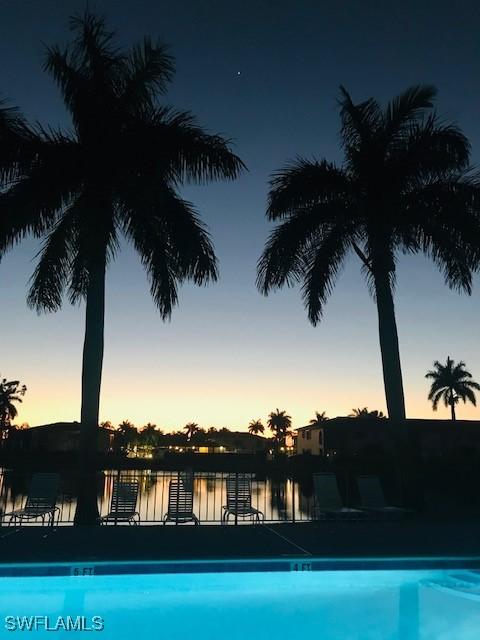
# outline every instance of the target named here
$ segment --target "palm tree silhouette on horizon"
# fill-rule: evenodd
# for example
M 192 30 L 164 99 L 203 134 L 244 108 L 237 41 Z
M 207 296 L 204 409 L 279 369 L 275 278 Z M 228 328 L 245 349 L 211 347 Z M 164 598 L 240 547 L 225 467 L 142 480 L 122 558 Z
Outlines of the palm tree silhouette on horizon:
M 386 419 L 386 417 L 382 411 L 376 410 L 369 410 L 367 406 L 362 408 L 353 408 L 351 414 L 347 417 L 362 418 Z
M 5 437 L 6 437 L 11 427 L 11 421 L 17 417 L 18 413 L 15 403 L 22 403 L 22 398 L 25 394 L 27 390 L 26 386 L 20 384 L 20 381 L 16 380 L 9 381 L 5 378 L 0 379 L 0 445 L 2 445 Z
M 64 47 L 54 46 L 47 48 L 44 67 L 59 87 L 74 128 L 70 131 L 38 127 L 30 130 L 35 150 L 34 160 L 22 158 L 22 166 L 1 194 L 2 232 L 0 239 L 0 255 L 28 234 L 45 238 L 28 297 L 29 305 L 39 311 L 55 311 L 60 309 L 65 289 L 72 303 L 85 302 L 85 335 L 82 366 L 81 401 L 80 489 L 74 524 L 92 524 L 98 521 L 95 457 L 104 346 L 105 282 L 106 269 L 116 256 L 122 235 L 134 246 L 149 277 L 151 293 L 162 319 L 168 319 L 178 300 L 178 285 L 190 279 L 199 286 L 217 280 L 217 262 L 210 237 L 193 206 L 178 195 L 178 187 L 188 182 L 201 183 L 219 179 L 235 179 L 244 167 L 240 159 L 230 151 L 228 139 L 205 133 L 190 113 L 159 105 L 158 97 L 165 94 L 174 72 L 173 60 L 164 46 L 147 38 L 127 52 L 114 43 L 114 33 L 107 30 L 105 19 L 88 12 L 70 19 L 70 27 L 74 34 L 73 42 Z
M 286 414 L 285 410 L 280 411 L 278 408 L 269 414 L 267 424 L 270 430 L 272 431 L 277 448 L 280 446 L 285 446 L 285 439 L 288 434 L 289 436 L 292 423 L 291 416 Z
M 193 422 L 188 422 L 183 429 L 184 429 L 187 441 L 187 442 L 192 440 L 191 439 L 200 431 L 198 424 Z
M 443 400 L 445 407 L 450 407 L 452 421 L 456 421 L 455 405 L 461 398 L 464 403 L 469 401 L 476 407 L 476 402 L 475 391 L 480 391 L 480 385 L 472 379 L 472 374 L 466 370 L 466 364 L 462 361 L 456 363 L 448 356 L 445 366 L 438 361 L 434 361 L 434 369 L 427 372 L 425 378 L 433 380 L 428 396 L 428 400 L 432 401 L 432 409 L 437 412 L 439 402 Z
M 256 419 L 258 420 L 252 420 L 249 424 L 248 428 L 248 432 L 253 435 L 263 434 L 265 430 L 265 428 L 260 419 Z
M 321 319 L 327 299 L 334 287 L 338 274 L 350 250 L 358 256 L 370 290 L 376 301 L 384 384 L 388 414 L 398 427 L 403 424 L 406 416 L 398 337 L 393 296 L 396 273 L 396 254 L 398 250 L 408 254 L 423 253 L 430 257 L 443 273 L 448 286 L 471 293 L 472 269 L 478 266 L 480 241 L 479 202 L 479 182 L 467 174 L 470 146 L 465 136 L 456 126 L 442 123 L 432 109 L 436 90 L 430 86 L 413 86 L 391 101 L 383 110 L 374 98 L 355 104 L 347 91 L 342 87 L 340 100 L 341 134 L 344 162 L 340 167 L 326 160 L 298 158 L 273 175 L 270 186 L 267 214 L 269 220 L 280 222 L 270 235 L 258 264 L 257 286 L 265 296 L 273 289 L 302 283 L 302 294 L 310 322 L 315 326 Z
M 321 413 L 317 412 L 315 412 L 315 417 L 309 420 L 309 425 L 314 426 L 322 426 L 325 422 L 329 420 L 330 419 L 326 416 L 326 412 L 324 411 Z

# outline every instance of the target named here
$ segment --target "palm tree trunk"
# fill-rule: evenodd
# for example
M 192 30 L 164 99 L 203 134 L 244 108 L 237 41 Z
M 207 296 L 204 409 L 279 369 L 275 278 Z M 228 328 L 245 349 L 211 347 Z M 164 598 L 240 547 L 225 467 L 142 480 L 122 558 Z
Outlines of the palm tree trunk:
M 374 271 L 374 278 L 379 326 L 379 333 L 385 391 L 389 420 L 389 428 L 393 446 L 393 466 L 396 479 L 399 503 L 407 507 L 415 507 L 421 501 L 418 464 L 416 458 L 416 450 L 415 439 L 409 429 L 406 420 L 405 405 L 398 338 L 393 298 L 388 274 L 385 270 L 379 269 Z
M 379 333 L 384 383 L 388 413 L 390 420 L 403 423 L 406 417 L 398 337 L 393 299 L 388 274 L 383 271 L 374 275 L 376 297 L 379 326 Z
M 90 281 L 87 289 L 85 334 L 83 353 L 81 415 L 79 492 L 74 522 L 75 525 L 91 525 L 98 524 L 99 516 L 97 497 L 97 471 L 96 467 L 99 409 L 104 343 L 105 279 L 105 260 L 101 259 L 90 268 Z
M 451 418 L 453 422 L 456 422 L 456 420 L 455 405 L 453 392 L 450 388 L 450 396 L 449 400 L 451 407 Z

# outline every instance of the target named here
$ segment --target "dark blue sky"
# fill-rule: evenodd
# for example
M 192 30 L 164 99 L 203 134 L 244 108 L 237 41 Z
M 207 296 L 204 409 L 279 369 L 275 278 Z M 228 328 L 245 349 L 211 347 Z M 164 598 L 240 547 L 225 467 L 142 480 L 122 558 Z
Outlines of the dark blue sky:
M 347 414 L 353 405 L 384 409 L 375 309 L 359 272 L 358 261 L 352 256 L 326 310 L 325 321 L 314 330 L 308 325 L 297 291 L 282 292 L 264 300 L 254 289 L 255 264 L 269 228 L 264 216 L 268 175 L 297 154 L 342 160 L 338 144 L 337 85 L 344 84 L 357 101 L 374 95 L 382 102 L 414 83 L 430 83 L 438 86 L 438 110 L 447 119 L 458 122 L 472 142 L 472 161 L 480 163 L 480 58 L 478 31 L 480 11 L 476 2 L 412 2 L 396 3 L 356 2 L 159 2 L 139 0 L 128 2 L 99 1 L 89 6 L 106 15 L 126 47 L 147 34 L 171 44 L 178 71 L 165 102 L 193 111 L 207 129 L 230 136 L 250 171 L 235 183 L 185 189 L 210 227 L 220 261 L 222 281 L 204 291 L 186 287 L 170 325 L 161 323 L 148 296 L 147 285 L 138 262 L 127 246 L 108 276 L 106 351 L 102 418 L 153 421 L 168 428 L 193 420 L 203 425 L 246 427 L 250 419 L 264 416 L 276 406 L 289 411 L 298 427 L 317 409 L 330 415 Z M 34 242 L 27 242 L 0 265 L 0 287 L 8 292 L 9 308 L 0 316 L 0 330 L 12 338 L 0 361 L 1 373 L 24 380 L 29 387 L 20 418 L 36 423 L 78 417 L 83 312 L 67 308 L 56 316 L 38 317 L 24 306 L 25 284 L 33 268 Z M 423 375 L 434 359 L 464 359 L 473 373 L 480 377 L 480 352 L 477 329 L 480 306 L 477 290 L 471 300 L 448 291 L 434 268 L 420 257 L 399 262 L 397 310 L 409 416 L 430 416 Z M 85 9 L 85 3 L 71 0 L 0 1 L 0 94 L 11 98 L 31 118 L 46 124 L 69 126 L 57 89 L 42 70 L 43 45 L 68 41 L 67 16 Z M 475 409 L 460 409 L 462 416 L 475 416 Z

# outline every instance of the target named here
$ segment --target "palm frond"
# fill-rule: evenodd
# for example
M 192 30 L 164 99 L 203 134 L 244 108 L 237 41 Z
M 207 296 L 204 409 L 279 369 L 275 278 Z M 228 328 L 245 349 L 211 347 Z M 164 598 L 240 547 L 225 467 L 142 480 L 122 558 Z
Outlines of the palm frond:
M 69 278 L 72 258 L 72 239 L 76 233 L 78 225 L 78 212 L 74 203 L 63 215 L 48 235 L 39 254 L 39 261 L 31 280 L 31 284 L 27 300 L 28 305 L 38 311 L 44 311 L 55 312 L 61 307 L 63 291 Z
M 457 126 L 440 122 L 436 114 L 433 114 L 421 121 L 413 122 L 394 137 L 389 139 L 387 166 L 394 172 L 406 183 L 410 180 L 415 184 L 422 178 L 430 180 L 434 177 L 441 177 L 450 172 L 459 172 L 465 170 L 468 166 L 470 154 L 470 144 L 467 138 Z
M 333 289 L 346 255 L 351 246 L 351 229 L 346 225 L 339 224 L 334 226 L 320 238 L 318 242 L 313 244 L 307 258 L 304 281 L 302 288 L 302 296 L 311 324 L 316 325 L 323 315 L 323 307 Z
M 147 105 L 153 106 L 153 101 L 158 93 L 165 94 L 168 83 L 172 80 L 175 70 L 173 57 L 167 53 L 168 48 L 160 43 L 153 44 L 150 38 L 144 38 L 143 43 L 133 47 L 126 61 L 122 92 L 122 100 L 128 110 L 143 108 Z
M 305 274 L 309 258 L 309 252 L 312 246 L 326 234 L 336 225 L 348 222 L 353 227 L 354 217 L 343 203 L 337 204 L 323 204 L 300 209 L 281 223 L 271 232 L 263 253 L 257 264 L 257 287 L 266 296 L 271 289 L 279 288 L 284 285 L 291 286 L 301 281 Z
M 437 93 L 436 88 L 430 85 L 416 85 L 410 87 L 389 102 L 385 110 L 384 121 L 387 137 L 391 139 L 400 131 L 413 123 L 424 114 L 426 110 L 433 108 L 433 101 Z
M 215 255 L 209 232 L 192 205 L 178 196 L 172 188 L 156 180 L 132 180 L 132 185 L 124 185 L 118 192 L 120 207 L 126 227 L 132 225 L 153 224 L 157 231 L 168 244 L 172 260 L 176 255 L 176 275 L 180 280 L 191 279 L 198 285 L 206 284 L 210 281 L 216 281 L 218 275 Z
M 377 101 L 372 98 L 358 104 L 354 104 L 350 95 L 344 87 L 340 86 L 341 97 L 339 101 L 341 122 L 341 137 L 347 152 L 350 148 L 354 149 L 371 142 L 383 120 L 380 106 Z
M 421 251 L 432 259 L 444 275 L 445 281 L 451 288 L 465 291 L 471 294 L 472 272 L 480 263 L 480 190 L 480 186 L 476 179 L 464 178 L 457 176 L 447 180 L 440 180 L 411 191 L 404 199 L 403 206 L 404 215 L 399 221 L 398 233 L 404 248 L 410 252 Z
M 72 251 L 73 255 L 69 285 L 69 299 L 72 304 L 76 304 L 87 295 L 92 270 L 98 265 L 105 267 L 114 259 L 119 246 L 117 228 L 117 222 L 114 209 L 108 197 L 103 199 L 101 194 L 85 189 L 75 204 L 78 211 L 76 232 L 72 242 Z M 94 228 L 96 233 L 91 233 Z
M 268 199 L 267 215 L 268 219 L 273 220 L 284 217 L 303 207 L 311 207 L 317 204 L 326 204 L 334 202 L 348 202 L 351 198 L 351 187 L 347 175 L 333 164 L 326 161 L 308 160 L 300 157 L 289 163 L 281 170 L 273 175 L 270 181 L 270 189 Z
M 186 182 L 202 184 L 212 180 L 227 179 L 233 180 L 246 168 L 242 161 L 229 149 L 230 141 L 219 135 L 208 134 L 197 124 L 192 114 L 167 108 L 146 109 L 143 114 L 143 125 L 135 129 L 136 148 L 140 151 L 146 165 L 157 168 L 163 178 L 168 175 L 174 184 Z
M 133 243 L 149 276 L 151 287 L 151 293 L 155 303 L 164 319 L 170 317 L 173 308 L 178 302 L 178 284 L 190 278 L 198 285 L 217 280 L 217 271 L 215 254 L 209 236 L 190 203 L 183 200 L 164 185 L 150 185 L 150 189 L 146 188 L 140 191 L 122 193 L 120 206 L 122 222 L 125 234 Z

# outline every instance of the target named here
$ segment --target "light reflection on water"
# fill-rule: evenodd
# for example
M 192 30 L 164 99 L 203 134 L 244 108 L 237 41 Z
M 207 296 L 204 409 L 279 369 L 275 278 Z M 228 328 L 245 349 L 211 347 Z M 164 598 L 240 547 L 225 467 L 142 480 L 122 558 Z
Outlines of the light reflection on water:
M 267 521 L 276 521 L 309 520 L 313 509 L 313 500 L 311 482 L 302 485 L 287 478 L 258 477 L 250 473 L 251 482 L 252 506 L 262 511 Z M 137 471 L 129 470 L 115 471 L 109 470 L 99 475 L 98 494 L 100 513 L 105 516 L 109 509 L 114 478 L 139 480 L 139 495 L 137 506 L 142 523 L 159 523 L 168 509 L 168 485 L 170 480 L 178 478 L 178 473 L 170 471 Z M 201 472 L 194 472 L 194 512 L 201 522 L 220 523 L 222 515 L 222 508 L 226 503 L 226 478 L 229 473 Z M 29 474 L 0 469 L 0 513 L 5 513 L 22 507 L 27 497 L 29 478 Z M 63 473 L 61 491 L 57 504 L 61 510 L 60 521 L 65 523 L 72 522 L 76 504 L 76 484 L 74 475 Z M 250 523 L 250 519 L 238 519 L 238 523 Z

